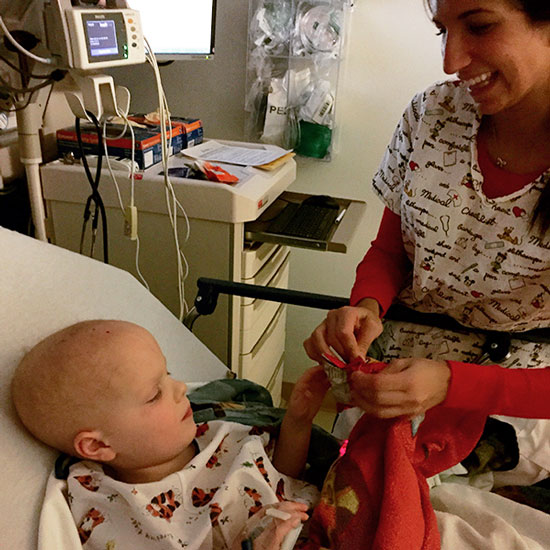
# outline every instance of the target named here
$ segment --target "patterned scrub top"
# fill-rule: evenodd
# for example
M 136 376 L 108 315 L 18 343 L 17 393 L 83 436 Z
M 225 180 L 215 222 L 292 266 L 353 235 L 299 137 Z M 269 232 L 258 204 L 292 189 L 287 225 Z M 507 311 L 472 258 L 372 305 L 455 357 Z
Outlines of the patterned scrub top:
M 318 500 L 318 490 L 313 486 L 277 473 L 268 456 L 272 446 L 270 436 L 258 428 L 222 421 L 213 421 L 199 425 L 196 440 L 199 451 L 185 468 L 157 482 L 133 484 L 117 481 L 105 474 L 101 465 L 93 462 L 81 461 L 72 466 L 68 478 L 68 500 L 84 549 L 120 550 L 129 548 L 207 550 L 222 550 L 228 548 L 245 525 L 246 521 L 262 506 L 285 500 L 299 500 L 313 506 Z
M 482 189 L 483 177 L 478 166 L 476 138 L 481 119 L 477 106 L 464 86 L 458 82 L 445 82 L 433 86 L 414 98 L 403 115 L 374 180 L 374 189 L 388 207 L 401 217 L 403 239 L 406 252 L 413 264 L 413 278 L 399 297 L 400 301 L 420 311 L 446 313 L 466 326 L 515 332 L 550 326 L 550 236 L 541 237 L 530 226 L 530 217 L 545 185 L 550 179 L 549 171 L 515 193 L 492 199 L 486 198 Z

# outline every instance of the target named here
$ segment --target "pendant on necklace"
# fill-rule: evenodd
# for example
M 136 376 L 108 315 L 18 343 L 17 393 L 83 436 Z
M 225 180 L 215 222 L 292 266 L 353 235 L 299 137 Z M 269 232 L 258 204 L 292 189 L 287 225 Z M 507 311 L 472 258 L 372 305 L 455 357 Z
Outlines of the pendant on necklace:
M 496 162 L 497 167 L 502 168 L 503 168 L 507 165 L 507 161 L 499 157 L 497 157 L 495 162 Z

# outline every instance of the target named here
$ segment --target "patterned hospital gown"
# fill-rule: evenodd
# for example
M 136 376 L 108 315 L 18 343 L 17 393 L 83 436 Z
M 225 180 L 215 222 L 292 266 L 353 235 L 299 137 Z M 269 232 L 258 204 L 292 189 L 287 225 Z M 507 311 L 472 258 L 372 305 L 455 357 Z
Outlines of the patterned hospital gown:
M 84 549 L 112 550 L 129 548 L 207 550 L 222 550 L 228 548 L 252 515 L 262 506 L 284 500 L 299 500 L 313 506 L 318 500 L 318 490 L 311 485 L 285 476 L 277 472 L 271 463 L 268 454 L 272 445 L 269 435 L 258 428 L 222 421 L 212 421 L 199 426 L 196 439 L 199 451 L 184 469 L 157 482 L 132 484 L 117 481 L 105 474 L 100 464 L 86 461 L 79 462 L 72 466 L 68 478 L 68 500 Z

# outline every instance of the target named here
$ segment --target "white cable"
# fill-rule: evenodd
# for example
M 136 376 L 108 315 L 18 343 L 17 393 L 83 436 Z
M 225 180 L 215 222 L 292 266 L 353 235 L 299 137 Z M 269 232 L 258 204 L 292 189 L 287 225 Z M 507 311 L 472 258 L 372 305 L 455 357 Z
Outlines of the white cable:
M 175 202 L 175 203 L 181 212 L 185 220 L 186 224 L 186 236 L 185 241 L 189 239 L 190 227 L 188 217 L 183 206 L 178 200 L 173 189 L 173 186 L 168 175 L 167 177 L 168 182 L 168 186 L 171 190 L 171 193 Z M 163 100 L 163 105 L 165 110 L 168 114 L 168 120 L 171 125 L 171 120 L 169 116 L 168 106 L 164 92 L 161 85 L 162 96 Z M 160 74 L 157 67 L 157 73 L 160 82 Z M 164 157 L 166 160 L 168 158 Z
M 150 291 L 150 288 L 147 282 L 141 272 L 139 266 L 139 260 L 140 242 L 139 235 L 137 235 L 135 240 L 136 244 L 135 264 L 136 270 L 142 282 L 146 288 Z
M 53 65 L 55 62 L 53 58 L 43 58 L 36 55 L 22 47 L 15 39 L 11 34 L 4 22 L 2 16 L 0 16 L 0 26 L 8 39 L 12 45 L 22 53 L 34 60 L 41 63 L 46 64 Z
M 185 288 L 184 284 L 189 272 L 189 265 L 181 248 L 178 227 L 178 209 L 182 213 L 186 226 L 185 241 L 189 239 L 190 229 L 189 220 L 184 208 L 177 199 L 173 186 L 168 173 L 168 166 L 169 148 L 172 140 L 171 123 L 166 97 L 162 85 L 159 68 L 151 48 L 147 40 L 145 38 L 146 50 L 146 58 L 153 69 L 157 86 L 161 135 L 161 150 L 165 189 L 165 195 L 168 214 L 172 228 L 176 252 L 177 271 L 179 302 L 180 306 L 179 315 L 179 319 L 182 320 L 188 309 L 184 294 Z M 166 137 L 166 129 L 168 123 L 170 139 L 170 144 L 169 144 Z
M 178 275 L 178 290 L 180 297 L 180 318 L 184 317 L 187 306 L 184 296 L 184 281 L 188 274 L 188 264 L 180 247 L 179 240 L 179 233 L 177 227 L 178 220 L 176 215 L 179 207 L 185 219 L 187 228 L 185 240 L 189 238 L 189 222 L 184 209 L 177 199 L 173 186 L 168 175 L 168 156 L 169 152 L 167 146 L 166 135 L 163 131 L 161 134 L 163 169 L 164 167 L 165 190 L 168 214 L 174 233 L 174 239 L 176 247 L 176 255 Z M 157 87 L 159 95 L 159 113 L 161 126 L 166 127 L 167 119 L 169 120 L 166 97 L 163 90 L 157 63 L 153 55 L 148 55 L 147 59 L 153 68 L 157 82 Z
M 119 205 L 124 217 L 125 214 L 125 210 L 123 201 L 118 183 L 110 162 L 106 133 L 107 125 L 107 120 L 105 120 L 103 126 L 103 142 L 106 162 L 111 179 L 118 197 Z M 131 187 L 131 206 L 134 206 L 135 166 L 134 160 L 135 142 L 135 135 L 132 127 L 125 114 L 122 118 L 125 120 L 125 130 L 127 126 L 130 130 L 132 140 L 130 185 Z M 136 244 L 135 255 L 135 266 L 137 274 L 143 285 L 150 291 L 149 285 L 142 273 L 139 264 L 140 241 L 138 233 L 135 240 Z
M 159 83 L 160 83 L 160 89 L 162 100 L 162 106 L 171 125 L 171 120 L 169 114 L 168 104 L 166 98 L 162 85 L 159 68 L 153 53 L 151 55 L 151 59 L 147 59 L 152 65 Z M 190 230 L 189 221 L 183 206 L 177 199 L 170 179 L 166 171 L 166 179 L 175 203 L 182 214 L 186 222 L 186 236 L 185 241 L 188 241 Z M 167 162 L 167 155 L 163 158 L 163 162 Z M 165 147 L 162 152 L 166 152 Z M 150 50 L 150 47 L 146 41 L 146 42 Z
M 135 133 L 132 125 L 128 119 L 126 114 L 123 114 L 122 117 L 125 122 L 125 125 L 129 128 L 131 136 L 131 146 L 132 144 L 131 153 L 131 171 L 130 176 L 131 180 L 130 193 L 130 206 L 135 206 Z
M 104 120 L 103 125 L 103 139 L 104 153 L 108 170 L 118 198 L 120 210 L 124 211 L 124 206 L 119 186 L 111 166 L 109 155 L 106 130 L 107 128 L 107 120 Z

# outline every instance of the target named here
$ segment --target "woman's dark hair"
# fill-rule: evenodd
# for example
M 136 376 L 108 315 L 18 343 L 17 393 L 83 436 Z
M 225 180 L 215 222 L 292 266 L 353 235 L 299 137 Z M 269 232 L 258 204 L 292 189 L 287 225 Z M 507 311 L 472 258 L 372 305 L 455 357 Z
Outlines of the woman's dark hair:
M 521 7 L 521 8 L 528 16 L 532 21 L 537 22 L 550 21 L 550 3 L 546 0 L 515 0 Z
M 510 0 L 514 3 L 517 4 L 519 8 L 523 10 L 533 22 L 539 22 L 550 21 L 550 2 L 547 0 Z M 424 3 L 427 13 L 432 14 L 430 4 L 430 0 L 424 0 Z
M 532 227 L 539 225 L 541 235 L 544 235 L 550 228 L 550 177 L 546 177 L 544 189 L 543 189 L 533 212 L 531 222 Z M 550 0 L 510 0 L 514 3 L 522 10 L 533 23 L 541 23 L 550 22 Z M 431 9 L 429 0 L 423 0 L 425 8 L 428 14 L 433 15 Z
M 545 184 L 533 213 L 531 221 L 533 226 L 539 224 L 541 235 L 545 235 L 550 227 L 550 177 L 545 178 Z M 550 22 L 550 0 L 514 0 L 518 5 L 526 14 L 533 23 L 537 23 Z

